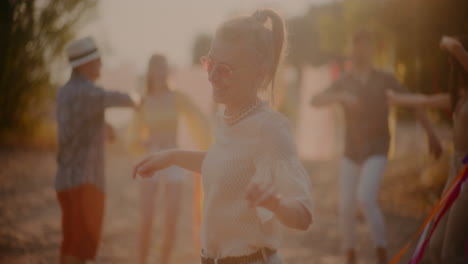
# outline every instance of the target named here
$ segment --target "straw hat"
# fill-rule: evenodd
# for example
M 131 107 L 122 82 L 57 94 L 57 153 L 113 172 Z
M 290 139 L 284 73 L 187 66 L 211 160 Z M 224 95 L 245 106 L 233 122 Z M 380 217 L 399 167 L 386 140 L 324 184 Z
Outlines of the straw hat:
M 67 46 L 66 51 L 71 67 L 74 68 L 89 62 L 100 57 L 99 52 L 94 40 L 90 37 L 83 38 L 73 41 Z

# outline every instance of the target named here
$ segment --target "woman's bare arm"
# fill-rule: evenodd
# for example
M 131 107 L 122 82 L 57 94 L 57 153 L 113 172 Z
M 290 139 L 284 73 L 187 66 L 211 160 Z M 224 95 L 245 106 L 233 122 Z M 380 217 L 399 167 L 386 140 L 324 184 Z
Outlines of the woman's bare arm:
M 144 178 L 147 177 L 151 177 L 154 173 L 156 171 L 172 166 L 177 166 L 194 172 L 201 173 L 201 169 L 203 161 L 206 155 L 206 152 L 200 151 L 190 151 L 180 150 L 174 149 L 176 150 L 168 150 L 155 153 L 150 155 L 135 166 L 132 177 L 135 178 L 137 174 Z
M 444 36 L 441 40 L 440 45 L 441 49 L 447 50 L 449 52 L 456 57 L 465 70 L 466 71 L 468 72 L 468 53 L 464 48 L 462 44 L 456 39 L 452 37 Z
M 202 165 L 204 158 L 205 160 L 206 152 L 204 151 L 190 151 L 178 150 L 176 151 L 175 151 L 172 158 L 173 162 L 173 165 L 198 173 L 201 173 Z

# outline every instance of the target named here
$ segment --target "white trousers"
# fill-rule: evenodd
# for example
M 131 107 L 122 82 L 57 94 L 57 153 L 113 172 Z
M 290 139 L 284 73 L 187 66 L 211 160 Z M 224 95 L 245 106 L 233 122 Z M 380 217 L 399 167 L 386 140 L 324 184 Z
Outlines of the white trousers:
M 376 155 L 370 157 L 360 165 L 347 158 L 343 158 L 341 166 L 340 181 L 340 193 L 339 218 L 340 231 L 342 236 L 343 250 L 354 249 L 356 245 L 357 219 L 357 211 L 359 205 L 369 225 L 371 235 L 376 247 L 381 247 L 385 248 L 387 243 L 385 229 L 384 218 L 378 204 L 378 194 L 387 162 L 386 156 L 382 155 Z

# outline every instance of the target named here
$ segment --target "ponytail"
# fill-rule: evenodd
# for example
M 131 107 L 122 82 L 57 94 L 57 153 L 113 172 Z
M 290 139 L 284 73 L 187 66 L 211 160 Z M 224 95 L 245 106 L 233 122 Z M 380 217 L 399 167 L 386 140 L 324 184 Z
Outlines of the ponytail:
M 272 86 L 272 97 L 273 97 L 276 74 L 280 65 L 282 61 L 284 48 L 286 45 L 285 37 L 286 33 L 284 19 L 275 11 L 271 9 L 261 9 L 254 12 L 252 16 L 259 22 L 263 25 L 267 22 L 268 18 L 270 19 L 271 23 L 271 37 L 273 44 L 272 55 L 270 66 L 270 71 L 269 73 Z
M 260 89 L 266 89 L 271 82 L 272 88 L 272 97 L 273 99 L 274 84 L 278 68 L 282 61 L 284 50 L 286 46 L 286 32 L 284 19 L 275 11 L 271 9 L 259 9 L 250 16 L 244 16 L 235 18 L 223 23 L 217 31 L 220 37 L 232 43 L 239 42 L 243 42 L 254 49 L 254 51 L 260 64 L 267 69 L 267 76 L 260 85 Z

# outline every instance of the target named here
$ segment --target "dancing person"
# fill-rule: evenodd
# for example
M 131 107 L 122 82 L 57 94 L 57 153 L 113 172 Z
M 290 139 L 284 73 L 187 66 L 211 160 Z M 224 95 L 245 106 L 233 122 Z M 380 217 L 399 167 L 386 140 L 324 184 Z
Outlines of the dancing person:
M 355 33 L 352 40 L 351 69 L 331 84 L 329 88 L 312 98 L 311 104 L 318 107 L 336 103 L 340 104 L 344 108 L 346 130 L 344 156 L 342 160 L 339 180 L 340 184 L 339 224 L 342 237 L 342 245 L 346 253 L 346 263 L 351 264 L 356 263 L 356 217 L 358 206 L 362 209 L 365 218 L 369 224 L 373 242 L 376 248 L 377 263 L 382 264 L 387 263 L 387 242 L 384 221 L 384 217 L 378 204 L 378 195 L 382 179 L 387 163 L 387 153 L 389 149 L 390 136 L 388 124 L 389 109 L 386 97 L 386 90 L 389 89 L 402 92 L 406 90 L 393 75 L 374 68 L 372 64 L 373 47 L 372 36 L 368 31 L 360 31 Z M 423 112 L 419 111 L 418 117 L 428 134 L 430 149 L 438 156 L 441 152 L 441 146 Z
M 277 264 L 283 262 L 277 251 L 280 245 L 280 227 L 284 226 L 305 231 L 312 224 L 312 203 L 309 177 L 299 159 L 287 119 L 258 98 L 258 93 L 266 90 L 274 81 L 278 67 L 281 61 L 285 44 L 286 34 L 283 18 L 271 9 L 257 10 L 253 15 L 234 18 L 225 22 L 217 29 L 208 55 L 202 58 L 212 89 L 214 101 L 225 106 L 224 112 L 216 119 L 215 140 L 207 152 L 198 151 L 170 150 L 154 153 L 139 163 L 135 168 L 134 174 L 149 178 L 154 172 L 174 165 L 201 173 L 204 193 L 203 208 L 203 220 L 201 229 L 202 263 L 241 263 L 256 264 L 262 263 Z
M 146 93 L 132 123 L 133 148 L 145 153 L 160 151 L 177 147 L 177 134 L 180 115 L 188 118 L 189 127 L 200 148 L 206 148 L 210 139 L 210 135 L 207 123 L 200 110 L 185 96 L 170 89 L 168 80 L 169 68 L 165 57 L 155 53 L 150 59 L 146 77 Z M 149 180 L 141 181 L 140 185 L 141 223 L 139 237 L 139 245 L 138 260 L 141 264 L 146 263 L 151 245 L 153 219 L 155 210 L 157 192 L 158 188 L 164 188 L 165 214 L 165 219 L 160 259 L 158 263 L 165 264 L 169 262 L 176 235 L 176 229 L 179 215 L 184 175 L 184 171 L 175 166 L 158 171 Z
M 463 162 L 468 156 L 468 54 L 466 50 L 468 47 L 468 37 L 460 37 L 459 39 L 446 36 L 442 38 L 440 45 L 442 49 L 450 53 L 450 60 L 451 66 L 450 75 L 449 92 L 429 95 L 417 94 L 402 94 L 388 91 L 388 98 L 390 103 L 402 106 L 417 108 L 434 108 L 452 111 L 454 153 L 452 158 L 449 175 L 444 190 L 446 190 L 464 166 Z M 450 263 L 456 264 L 468 263 L 467 247 L 468 239 L 468 188 L 465 183 L 462 187 L 460 193 L 448 212 L 443 216 L 430 240 L 429 249 L 424 258 L 435 264 Z
M 101 63 L 100 55 L 93 38 L 84 38 L 72 42 L 67 46 L 68 59 L 73 70 L 70 79 L 59 91 L 57 97 L 58 147 L 58 154 L 57 158 L 58 166 L 55 182 L 55 186 L 62 213 L 62 237 L 60 257 L 60 263 L 84 263 L 88 260 L 95 259 L 100 240 L 105 203 L 104 154 L 104 141 L 106 132 L 112 136 L 112 130 L 105 123 L 104 113 L 107 107 L 134 107 L 136 103 L 127 95 L 119 92 L 107 91 L 93 84 L 100 77 Z

